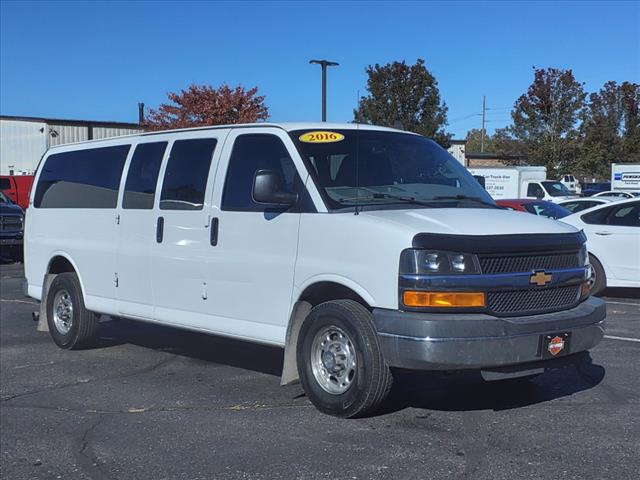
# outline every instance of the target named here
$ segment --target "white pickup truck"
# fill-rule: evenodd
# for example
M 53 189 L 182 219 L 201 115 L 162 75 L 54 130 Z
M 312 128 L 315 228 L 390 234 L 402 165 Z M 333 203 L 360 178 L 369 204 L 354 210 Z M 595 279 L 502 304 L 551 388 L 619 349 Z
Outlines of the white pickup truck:
M 512 167 L 478 167 L 468 169 L 475 177 L 484 177 L 484 186 L 488 193 L 495 199 L 530 198 L 550 201 L 555 203 L 577 197 L 574 193 L 569 190 L 561 181 L 546 180 L 546 168 L 535 166 L 516 166 Z

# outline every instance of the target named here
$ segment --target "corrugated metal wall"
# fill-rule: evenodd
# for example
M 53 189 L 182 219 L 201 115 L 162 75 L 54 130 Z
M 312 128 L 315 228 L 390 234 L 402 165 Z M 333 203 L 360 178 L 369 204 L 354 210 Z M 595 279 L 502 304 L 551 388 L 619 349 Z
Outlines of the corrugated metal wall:
M 80 125 L 57 123 L 45 123 L 36 121 L 22 120 L 0 119 L 0 174 L 9 174 L 10 165 L 16 174 L 24 172 L 33 173 L 42 155 L 48 147 L 85 141 L 92 139 L 101 139 L 139 133 L 143 131 L 142 129 L 98 126 Z M 92 130 L 91 135 L 88 128 Z
M 143 131 L 139 129 L 113 128 L 101 127 L 93 127 L 93 139 L 100 139 L 119 136 L 126 135 L 135 134 Z
M 85 126 L 79 126 L 56 124 L 48 124 L 49 138 L 49 146 L 53 146 L 84 141 L 88 140 L 88 128 Z

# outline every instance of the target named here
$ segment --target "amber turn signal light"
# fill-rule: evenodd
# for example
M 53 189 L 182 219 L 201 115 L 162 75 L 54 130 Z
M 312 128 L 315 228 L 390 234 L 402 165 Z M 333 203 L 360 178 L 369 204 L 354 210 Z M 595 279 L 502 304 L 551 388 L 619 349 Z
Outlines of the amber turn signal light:
M 405 306 L 412 307 L 440 307 L 445 308 L 468 307 L 485 307 L 485 297 L 484 293 L 478 292 L 435 292 L 413 291 L 405 291 L 403 294 L 403 302 Z
M 590 282 L 586 281 L 588 282 L 583 282 L 581 285 L 581 293 L 580 291 L 581 298 L 585 298 L 585 297 L 589 296 L 591 288 L 590 283 Z

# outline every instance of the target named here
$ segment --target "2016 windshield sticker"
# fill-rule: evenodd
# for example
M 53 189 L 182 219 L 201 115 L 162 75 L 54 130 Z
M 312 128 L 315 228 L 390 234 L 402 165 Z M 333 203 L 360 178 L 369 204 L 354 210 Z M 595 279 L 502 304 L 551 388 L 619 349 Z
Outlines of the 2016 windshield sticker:
M 337 132 L 325 131 L 315 131 L 309 132 L 299 136 L 299 141 L 307 143 L 325 143 L 338 142 L 344 140 L 345 136 Z

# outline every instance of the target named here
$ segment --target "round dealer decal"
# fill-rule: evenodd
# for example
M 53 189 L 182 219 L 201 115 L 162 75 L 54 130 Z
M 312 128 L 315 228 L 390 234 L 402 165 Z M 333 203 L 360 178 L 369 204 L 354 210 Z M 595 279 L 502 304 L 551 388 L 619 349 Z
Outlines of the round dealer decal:
M 315 131 L 309 132 L 299 136 L 299 140 L 306 143 L 327 143 L 338 142 L 344 140 L 344 135 L 336 132 L 326 131 Z
M 551 340 L 548 345 L 548 350 L 551 354 L 555 356 L 556 355 L 563 350 L 564 346 L 564 341 L 561 337 L 557 336 L 552 339 Z

